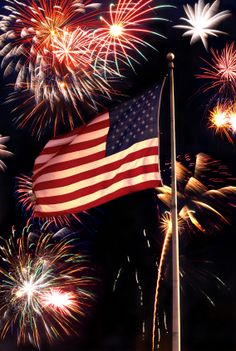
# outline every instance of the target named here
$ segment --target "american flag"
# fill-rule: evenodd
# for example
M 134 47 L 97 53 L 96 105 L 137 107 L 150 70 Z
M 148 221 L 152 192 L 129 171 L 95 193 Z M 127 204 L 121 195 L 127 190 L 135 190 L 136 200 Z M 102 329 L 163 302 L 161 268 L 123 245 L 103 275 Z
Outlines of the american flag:
M 66 135 L 57 137 L 49 141 L 35 161 L 33 176 L 33 191 L 36 199 L 34 212 L 37 217 L 55 216 L 83 211 L 107 202 L 118 197 L 131 193 L 161 185 L 161 179 L 159 169 L 159 154 L 158 121 L 162 86 L 157 86 L 142 94 L 97 117 L 85 126 L 79 128 Z

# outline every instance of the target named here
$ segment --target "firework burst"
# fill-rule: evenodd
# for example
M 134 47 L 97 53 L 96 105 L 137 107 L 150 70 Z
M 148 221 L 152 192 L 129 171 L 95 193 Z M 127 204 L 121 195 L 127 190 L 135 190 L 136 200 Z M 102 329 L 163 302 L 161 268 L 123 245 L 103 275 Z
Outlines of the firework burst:
M 49 128 L 53 128 L 53 134 L 55 137 L 62 124 L 71 130 L 80 123 L 85 124 L 81 111 L 81 106 L 86 105 L 87 109 L 91 111 L 98 111 L 98 101 L 102 98 L 111 99 L 111 93 L 114 93 L 109 82 L 109 77 L 105 79 L 100 73 L 104 68 L 101 66 L 95 70 L 90 67 L 85 70 L 77 69 L 76 73 L 63 71 L 55 73 L 54 68 L 50 67 L 48 71 L 41 73 L 35 77 L 34 86 L 32 90 L 27 87 L 10 93 L 6 102 L 16 106 L 12 111 L 16 116 L 14 120 L 18 127 L 23 128 L 28 127 L 32 135 L 39 139 Z M 111 72 L 106 71 L 109 75 Z
M 222 225 L 227 225 L 229 222 L 226 213 L 229 209 L 236 194 L 236 186 L 227 186 L 218 187 L 221 183 L 223 186 L 223 179 L 228 174 L 226 170 L 222 171 L 223 169 L 219 161 L 215 161 L 205 154 L 200 153 L 196 157 L 195 169 L 192 174 L 185 166 L 177 162 L 178 202 L 179 217 L 189 226 L 194 229 L 204 233 L 207 232 L 212 232 L 221 229 Z M 158 198 L 166 205 L 170 208 L 171 204 L 171 188 L 166 185 L 158 188 Z
M 33 135 L 40 136 L 47 126 L 54 124 L 54 136 L 56 133 L 58 124 L 63 123 L 74 129 L 74 118 L 78 117 L 82 120 L 79 103 L 85 104 L 96 110 L 96 96 L 110 98 L 111 89 L 108 78 L 116 73 L 107 64 L 106 69 L 106 80 L 103 76 L 104 66 L 98 59 L 96 69 L 93 65 L 95 58 L 91 56 L 91 46 L 94 38 L 91 31 L 82 29 L 82 27 L 93 26 L 99 3 L 63 0 L 56 0 L 53 5 L 43 0 L 36 1 L 29 0 L 25 3 L 14 0 L 5 0 L 12 5 L 4 7 L 9 15 L 2 15 L 0 27 L 2 31 L 1 42 L 2 49 L 0 53 L 3 57 L 1 65 L 6 76 L 16 71 L 15 92 L 9 96 L 8 102 L 18 101 L 16 111 L 18 115 L 16 121 L 19 127 L 23 128 L 27 125 L 31 130 Z M 24 111 L 19 116 L 19 110 Z
M 55 39 L 52 45 L 53 49 L 53 53 L 56 57 L 60 63 L 64 63 L 70 69 L 74 71 L 77 66 L 82 66 L 85 70 L 88 66 L 92 66 L 92 62 L 91 53 L 89 49 L 90 44 L 92 39 L 90 31 L 86 31 L 79 28 L 71 32 L 67 28 L 62 31 L 61 35 L 56 38 Z
M 231 108 L 232 110 L 231 104 L 229 104 L 225 102 L 226 103 L 218 103 L 210 113 L 209 120 L 209 128 L 214 129 L 215 133 L 218 134 L 225 134 L 228 140 L 232 143 L 233 143 L 233 141 L 231 137 L 229 132 L 231 128 L 231 124 L 233 129 L 234 121 L 234 120 L 231 116 Z
M 214 89 L 220 94 L 232 96 L 235 96 L 236 92 L 236 47 L 233 41 L 229 46 L 228 42 L 225 47 L 220 51 L 212 49 L 211 50 L 212 57 L 210 62 L 203 60 L 207 65 L 206 67 L 201 67 L 202 71 L 201 74 L 196 75 L 197 78 L 210 80 L 204 85 L 203 90 L 204 92 L 209 90 Z
M 2 160 L 2 158 L 10 157 L 13 156 L 13 153 L 7 150 L 7 148 L 5 144 L 9 139 L 9 137 L 8 136 L 2 137 L 4 136 L 0 135 L 0 171 L 3 171 L 3 173 L 6 169 L 7 168 L 5 163 Z
M 31 227 L 26 227 L 21 236 L 17 240 L 14 230 L 9 240 L 1 239 L 0 254 L 1 263 L 0 268 L 0 315 L 1 319 L 0 330 L 0 337 L 4 339 L 11 328 L 17 332 L 17 340 L 19 344 L 29 342 L 39 348 L 41 341 L 45 338 L 52 342 L 61 335 L 69 335 L 74 332 L 74 323 L 86 315 L 86 310 L 92 303 L 94 297 L 90 290 L 95 280 L 89 276 L 88 258 L 81 253 L 75 252 L 76 244 L 75 236 L 67 228 L 55 233 L 45 232 L 43 227 L 39 233 L 31 233 Z
M 4 8 L 8 15 L 1 15 L 0 28 L 3 33 L 1 36 L 1 45 L 3 48 L 0 54 L 4 56 L 2 64 L 5 69 L 5 74 L 8 74 L 16 70 L 21 78 L 20 81 L 28 81 L 30 74 L 34 71 L 36 67 L 44 66 L 48 64 L 52 64 L 53 58 L 51 54 L 53 44 L 61 35 L 65 28 L 72 31 L 79 27 L 91 25 L 91 20 L 95 18 L 96 12 L 93 11 L 87 15 L 87 10 L 98 8 L 98 3 L 92 3 L 89 1 L 82 2 L 82 1 L 56 0 L 52 3 L 45 0 L 28 0 L 24 2 L 13 0 L 5 0 L 7 4 Z M 18 60 L 14 65 L 15 56 Z
M 94 31 L 94 37 L 96 44 L 93 50 L 96 50 L 98 58 L 102 57 L 104 61 L 104 69 L 106 66 L 109 58 L 115 62 L 116 68 L 119 71 L 120 62 L 124 63 L 124 62 L 134 70 L 133 63 L 138 61 L 132 56 L 132 52 L 137 54 L 146 59 L 140 48 L 146 46 L 156 49 L 143 38 L 147 34 L 153 34 L 163 38 L 166 37 L 156 31 L 148 29 L 144 26 L 152 21 L 166 21 L 166 19 L 159 17 L 155 17 L 154 12 L 162 9 L 168 7 L 168 5 L 162 5 L 156 6 L 152 4 L 152 0 L 140 0 L 136 2 L 132 1 L 119 0 L 116 4 L 110 4 L 109 15 L 99 17 L 104 25 Z
M 176 25 L 175 28 L 179 28 L 187 31 L 182 36 L 191 36 L 191 40 L 190 43 L 193 44 L 200 39 L 207 50 L 207 44 L 208 36 L 216 36 L 216 37 L 220 34 L 225 34 L 225 33 L 214 28 L 222 21 L 226 18 L 230 16 L 230 12 L 227 10 L 217 13 L 219 6 L 219 0 L 214 1 L 211 6 L 208 2 L 205 6 L 204 0 L 200 0 L 192 7 L 188 4 L 183 7 L 187 17 L 181 17 L 180 19 L 187 23 L 187 25 Z

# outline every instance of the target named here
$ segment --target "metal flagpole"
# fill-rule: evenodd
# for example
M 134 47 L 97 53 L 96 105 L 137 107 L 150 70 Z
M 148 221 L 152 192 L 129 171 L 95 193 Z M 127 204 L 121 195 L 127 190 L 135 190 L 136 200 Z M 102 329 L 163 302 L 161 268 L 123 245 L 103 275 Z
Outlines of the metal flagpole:
M 173 290 L 172 305 L 172 351 L 181 351 L 181 332 L 180 309 L 180 290 L 179 267 L 179 248 L 178 225 L 177 198 L 177 191 L 176 168 L 176 142 L 175 119 L 175 103 L 174 80 L 174 61 L 173 63 L 175 57 L 173 53 L 167 53 L 167 59 L 169 62 L 170 86 L 170 113 L 171 135 L 171 185 L 172 189 L 171 208 L 172 230 L 172 286 Z

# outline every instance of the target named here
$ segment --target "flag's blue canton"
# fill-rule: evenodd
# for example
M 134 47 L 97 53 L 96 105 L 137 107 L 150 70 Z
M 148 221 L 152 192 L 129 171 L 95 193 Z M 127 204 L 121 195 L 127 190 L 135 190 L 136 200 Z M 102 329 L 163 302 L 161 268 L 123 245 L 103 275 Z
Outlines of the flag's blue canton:
M 149 90 L 140 96 L 134 98 L 124 103 L 110 111 L 110 126 L 107 140 L 106 153 L 107 156 L 114 154 L 127 148 L 138 142 L 155 137 L 157 137 L 158 129 L 158 111 L 160 92 L 160 87 L 158 86 Z

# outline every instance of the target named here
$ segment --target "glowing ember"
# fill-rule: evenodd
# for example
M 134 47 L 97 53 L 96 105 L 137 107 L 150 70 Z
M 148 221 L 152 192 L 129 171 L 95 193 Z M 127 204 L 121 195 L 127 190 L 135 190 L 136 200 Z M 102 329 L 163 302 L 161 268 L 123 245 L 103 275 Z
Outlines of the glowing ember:
M 118 37 L 122 35 L 123 30 L 123 26 L 120 24 L 113 24 L 115 25 L 111 25 L 110 28 L 110 32 L 111 36 L 116 37 Z
M 68 312 L 68 308 L 72 308 L 76 306 L 77 303 L 75 294 L 71 292 L 65 292 L 59 289 L 51 289 L 50 291 L 42 295 L 42 303 L 44 307 L 58 308 L 59 309 L 65 313 Z
M 226 127 L 228 123 L 227 116 L 227 112 L 222 110 L 221 110 L 219 106 L 218 106 L 211 112 L 211 116 L 210 120 L 212 124 L 212 126 L 216 127 L 216 129 L 224 128 Z

